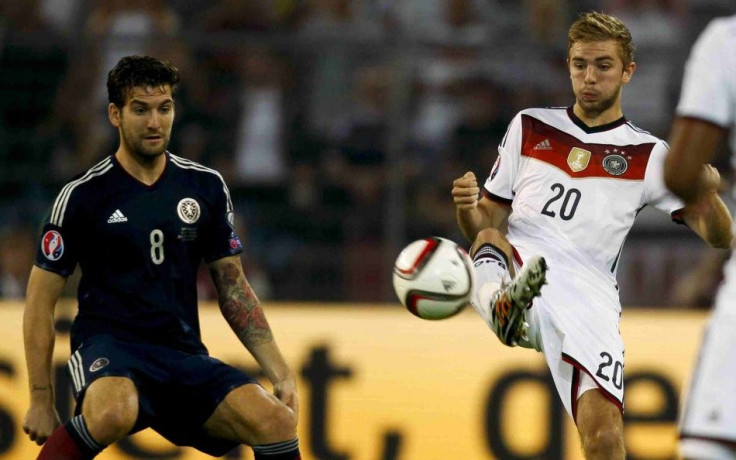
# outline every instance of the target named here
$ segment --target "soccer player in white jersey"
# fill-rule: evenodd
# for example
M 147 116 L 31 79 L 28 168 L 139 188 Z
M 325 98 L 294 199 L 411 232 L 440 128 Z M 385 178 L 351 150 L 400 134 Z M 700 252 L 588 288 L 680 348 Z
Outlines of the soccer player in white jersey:
M 567 60 L 575 101 L 571 108 L 525 109 L 514 117 L 499 147 L 499 157 L 482 189 L 471 171 L 454 181 L 452 193 L 461 230 L 473 244 L 471 249 L 478 281 L 472 304 L 505 345 L 517 344 L 543 351 L 562 402 L 577 425 L 586 459 L 624 459 L 623 418 L 624 348 L 618 327 L 621 309 L 616 278 L 617 265 L 626 236 L 642 207 L 650 205 L 671 214 L 674 221 L 685 223 L 712 246 L 727 246 L 730 240 L 730 215 L 715 191 L 720 179 L 713 168 L 701 168 L 708 179 L 708 192 L 698 207 L 688 207 L 667 191 L 662 178 L 662 165 L 668 147 L 663 141 L 631 124 L 623 115 L 620 99 L 623 86 L 630 81 L 635 70 L 631 36 L 623 22 L 611 16 L 593 12 L 582 14 L 569 30 Z
M 701 201 L 703 195 L 710 193 L 711 187 L 698 173 L 704 163 L 710 160 L 719 144 L 728 134 L 736 124 L 736 16 L 714 19 L 697 40 L 686 65 L 680 98 L 671 134 L 671 150 L 665 161 L 664 176 L 667 186 L 689 204 Z M 685 459 L 736 460 L 736 361 L 733 356 L 736 344 L 736 261 L 732 254 L 724 269 L 724 280 L 716 297 L 714 309 L 705 333 L 698 361 L 693 372 L 679 424 L 680 452 Z M 736 146 L 732 141 L 731 150 L 736 153 Z

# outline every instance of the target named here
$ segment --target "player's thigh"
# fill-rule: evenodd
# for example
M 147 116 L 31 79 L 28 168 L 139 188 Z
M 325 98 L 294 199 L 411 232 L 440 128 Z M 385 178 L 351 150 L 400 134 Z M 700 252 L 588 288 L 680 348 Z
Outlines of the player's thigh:
M 229 392 L 225 398 L 217 407 L 204 426 L 205 431 L 211 436 L 253 445 L 284 441 L 296 438 L 296 416 L 293 411 L 258 384 L 244 384 Z
M 577 411 L 576 424 L 581 435 L 583 437 L 603 432 L 607 432 L 611 435 L 621 439 L 623 442 L 623 417 L 620 408 L 610 400 L 598 389 L 587 391 L 580 396 L 577 401 Z
M 96 379 L 90 383 L 85 392 L 81 411 L 91 433 L 97 440 L 102 441 L 108 438 L 118 439 L 131 430 L 137 419 L 139 403 L 138 392 L 131 378 L 119 376 L 104 376 Z

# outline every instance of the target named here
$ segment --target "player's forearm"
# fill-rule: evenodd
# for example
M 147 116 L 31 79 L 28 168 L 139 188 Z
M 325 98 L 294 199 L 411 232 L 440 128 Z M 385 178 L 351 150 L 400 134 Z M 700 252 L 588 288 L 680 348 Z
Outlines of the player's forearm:
M 275 341 L 261 305 L 246 280 L 242 278 L 240 283 L 235 282 L 225 295 L 220 297 L 220 307 L 224 317 L 240 340 L 257 361 L 270 381 L 274 384 L 293 377 L 281 354 Z M 227 286 L 231 282 L 223 280 Z
M 67 278 L 34 266 L 30 273 L 26 295 L 26 304 L 23 320 L 24 346 L 32 401 L 38 401 L 53 402 L 53 384 L 51 367 L 55 340 L 54 313 L 56 304 L 62 293 Z
M 457 208 L 456 213 L 457 222 L 460 229 L 469 242 L 473 242 L 479 232 L 490 225 L 490 218 L 477 206 L 470 209 L 463 209 Z
M 212 276 L 218 292 L 218 300 L 221 312 L 228 323 L 242 343 L 250 350 L 255 346 L 273 341 L 272 333 L 259 300 L 244 276 L 239 262 L 232 261 L 223 263 L 212 269 Z
M 32 401 L 53 403 L 54 397 L 51 367 L 55 340 L 55 335 L 53 311 L 46 308 L 36 308 L 29 306 L 25 309 L 23 322 L 24 344 L 30 392 Z
M 733 240 L 732 225 L 732 217 L 726 205 L 716 193 L 710 193 L 710 195 L 703 198 L 706 202 L 706 210 L 701 217 L 703 237 L 712 247 L 725 249 L 730 248 Z
M 294 379 L 293 375 L 281 353 L 275 341 L 256 345 L 251 347 L 250 351 L 263 370 L 266 375 L 273 384 L 284 381 L 288 379 Z

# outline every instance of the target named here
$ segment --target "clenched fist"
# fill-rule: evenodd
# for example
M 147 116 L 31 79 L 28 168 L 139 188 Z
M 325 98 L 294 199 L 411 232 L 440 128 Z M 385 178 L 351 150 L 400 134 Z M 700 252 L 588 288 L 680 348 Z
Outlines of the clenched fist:
M 475 208 L 478 203 L 478 199 L 480 190 L 475 176 L 472 171 L 468 171 L 461 177 L 453 181 L 452 195 L 456 208 L 460 210 L 467 210 Z

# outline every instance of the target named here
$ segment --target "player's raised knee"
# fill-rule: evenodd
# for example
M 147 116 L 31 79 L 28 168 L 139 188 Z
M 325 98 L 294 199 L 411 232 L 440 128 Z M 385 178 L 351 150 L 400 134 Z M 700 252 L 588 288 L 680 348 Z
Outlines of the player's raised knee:
M 475 250 L 484 244 L 491 244 L 509 253 L 511 252 L 511 245 L 503 234 L 496 228 L 489 227 L 482 230 L 478 233 L 474 242 L 473 247 Z
M 490 243 L 495 244 L 502 241 L 505 241 L 505 239 L 499 230 L 495 228 L 490 227 L 484 229 L 479 232 L 476 238 L 476 243 Z
M 128 398 L 124 399 L 111 401 L 103 407 L 97 407 L 92 411 L 85 411 L 84 416 L 90 433 L 96 442 L 105 445 L 111 444 L 127 435 L 133 427 L 137 419 L 138 413 L 137 398 Z

